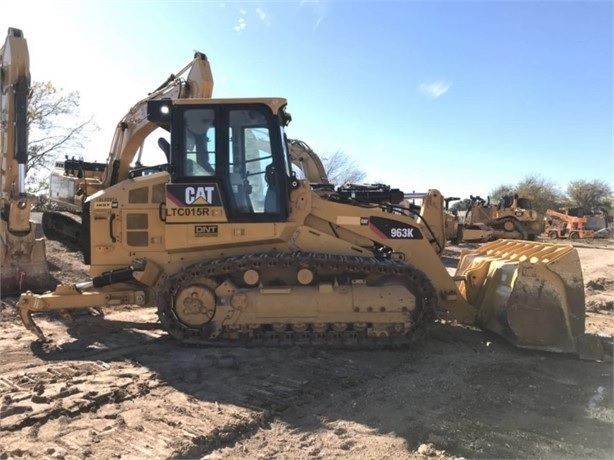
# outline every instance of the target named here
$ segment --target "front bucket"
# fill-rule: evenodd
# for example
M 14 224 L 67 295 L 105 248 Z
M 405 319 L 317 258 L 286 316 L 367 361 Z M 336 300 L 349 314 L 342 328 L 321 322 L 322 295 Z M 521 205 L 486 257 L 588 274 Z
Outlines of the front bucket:
M 458 289 L 478 311 L 478 325 L 501 335 L 518 347 L 570 353 L 578 353 L 578 342 L 585 332 L 585 304 L 583 278 L 578 254 L 574 246 L 513 240 L 498 240 L 482 245 L 479 249 L 462 252 L 456 275 L 463 278 Z

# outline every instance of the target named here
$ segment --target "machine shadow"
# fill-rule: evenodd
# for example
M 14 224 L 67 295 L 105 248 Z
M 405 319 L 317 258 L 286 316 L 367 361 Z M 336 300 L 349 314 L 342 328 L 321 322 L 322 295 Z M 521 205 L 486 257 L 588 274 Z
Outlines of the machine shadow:
M 163 333 L 156 322 L 143 323 L 105 318 L 83 316 L 68 325 L 68 332 L 76 341 L 53 347 L 37 342 L 31 347 L 34 354 L 46 361 L 88 360 L 110 362 L 128 361 L 146 367 L 163 383 L 200 401 L 237 406 L 269 414 L 293 429 L 308 433 L 330 430 L 338 423 L 358 424 L 380 434 L 391 434 L 404 440 L 409 450 L 415 451 L 422 443 L 432 443 L 449 454 L 470 458 L 507 458 L 530 457 L 540 450 L 540 437 L 549 436 L 550 427 L 531 424 L 532 437 L 528 436 L 521 452 L 505 441 L 511 427 L 521 433 L 524 428 L 522 416 L 536 421 L 552 414 L 551 401 L 568 401 L 558 409 L 565 418 L 556 426 L 557 432 L 583 443 L 581 436 L 592 436 L 593 446 L 608 450 L 610 424 L 586 419 L 586 406 L 578 396 L 578 386 L 565 383 L 569 375 L 582 375 L 587 382 L 595 382 L 604 370 L 602 365 L 580 361 L 570 357 L 515 349 L 498 337 L 477 330 L 437 324 L 425 340 L 407 348 L 373 351 L 302 347 L 196 347 L 180 345 Z M 491 424 L 489 439 L 477 439 L 486 424 Z M 463 430 L 451 429 L 451 420 L 462 420 Z M 590 393 L 595 385 L 590 383 L 585 390 Z M 581 420 L 587 429 L 576 429 Z

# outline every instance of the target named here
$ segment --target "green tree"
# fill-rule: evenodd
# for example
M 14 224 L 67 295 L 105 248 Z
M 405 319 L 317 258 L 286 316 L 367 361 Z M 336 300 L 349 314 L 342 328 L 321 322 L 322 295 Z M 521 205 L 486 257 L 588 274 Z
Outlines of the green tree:
M 360 183 L 365 180 L 367 174 L 363 171 L 343 152 L 337 151 L 331 156 L 320 158 L 325 169 L 329 182 L 336 185 L 342 185 L 348 183 Z
M 553 183 L 537 175 L 529 175 L 514 186 L 506 185 L 502 185 L 491 192 L 491 203 L 497 203 L 501 196 L 517 194 L 522 197 L 531 198 L 534 209 L 543 214 L 548 208 L 557 209 L 565 199 L 564 195 L 559 191 Z
M 464 199 L 456 202 L 450 205 L 450 210 L 453 211 L 463 211 L 469 209 L 470 203 L 471 205 L 471 201 L 468 197 Z
M 598 209 L 602 207 L 610 210 L 612 205 L 610 198 L 612 195 L 612 190 L 608 184 L 601 180 L 594 180 L 590 181 L 582 180 L 579 180 L 570 182 L 567 188 L 567 194 L 572 205 L 582 207 L 588 210 Z
M 503 196 L 512 195 L 516 192 L 516 187 L 509 184 L 501 185 L 489 193 L 490 200 L 495 203 L 499 201 Z
M 57 159 L 63 155 L 82 156 L 84 142 L 92 132 L 98 129 L 92 118 L 85 120 L 80 116 L 80 95 L 77 91 L 69 92 L 57 88 L 50 82 L 34 82 L 31 87 L 27 118 L 29 132 L 28 155 L 28 168 L 27 185 L 30 192 L 37 194 L 46 188 L 47 184 L 46 177 Z

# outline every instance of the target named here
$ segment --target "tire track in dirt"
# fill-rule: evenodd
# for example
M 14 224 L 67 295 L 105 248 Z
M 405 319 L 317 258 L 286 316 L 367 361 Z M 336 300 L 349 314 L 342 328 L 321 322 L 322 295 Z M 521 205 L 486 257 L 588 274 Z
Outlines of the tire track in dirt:
M 83 362 L 29 370 L 25 372 L 17 372 L 1 377 L 0 382 L 4 387 L 0 392 L 2 403 L 0 407 L 0 417 L 5 431 L 15 431 L 37 424 L 43 424 L 60 417 L 75 418 L 86 412 L 92 412 L 109 403 L 119 404 L 127 400 L 141 397 L 150 391 L 146 370 L 128 369 L 124 372 L 115 368 L 110 372 L 110 366 L 99 363 Z
M 72 324 L 41 316 L 36 318 L 53 342 L 32 346 L 33 335 L 23 329 L 16 316 L 3 308 L 0 341 L 0 398 L 6 410 L 0 420 L 0 457 L 61 458 L 193 458 L 211 455 L 231 459 L 244 457 L 327 458 L 355 455 L 364 458 L 416 458 L 424 443 L 431 442 L 457 455 L 474 458 L 519 455 L 605 458 L 612 445 L 611 367 L 517 350 L 485 333 L 451 328 L 436 329 L 425 345 L 406 351 L 371 352 L 303 349 L 250 349 L 190 348 L 177 345 L 160 331 L 153 309 L 118 308 L 103 319 L 79 314 Z M 600 388 L 602 397 L 589 412 L 584 406 Z M 453 454 L 436 454 L 449 459 Z
M 4 322 L 5 339 L 1 351 L 12 358 L 0 381 L 0 396 L 3 402 L 0 420 L 5 427 L 0 446 L 19 445 L 22 452 L 33 456 L 48 455 L 47 450 L 61 456 L 73 452 L 115 455 L 190 458 L 202 456 L 252 437 L 288 408 L 303 407 L 336 391 L 362 384 L 393 370 L 404 359 L 401 352 L 390 352 L 380 366 L 366 366 L 359 361 L 372 361 L 373 352 L 360 353 L 305 349 L 238 349 L 191 348 L 180 346 L 165 336 L 157 327 L 135 327 L 131 316 L 147 317 L 147 311 L 128 310 L 110 314 L 105 320 L 84 315 L 68 325 L 49 319 L 39 319 L 54 339 L 52 343 L 31 345 L 31 338 L 17 322 Z M 12 453 L 5 447 L 0 452 Z

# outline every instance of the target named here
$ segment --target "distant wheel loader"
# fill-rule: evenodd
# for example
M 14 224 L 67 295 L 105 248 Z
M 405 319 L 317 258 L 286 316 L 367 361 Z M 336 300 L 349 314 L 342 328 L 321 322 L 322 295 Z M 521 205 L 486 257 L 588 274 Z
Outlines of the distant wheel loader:
M 188 344 L 363 347 L 400 346 L 419 338 L 437 318 L 481 327 L 501 335 L 519 347 L 580 354 L 590 338 L 584 334 L 584 289 L 578 253 L 572 246 L 502 239 L 463 253 L 455 275 L 451 277 L 439 257 L 445 245 L 444 197 L 434 188 L 425 194 L 420 210 L 403 207 L 404 192 L 386 185 L 324 187 L 317 166 L 302 180 L 292 172 L 291 164 L 307 156 L 292 151 L 284 130 L 290 121 L 286 99 L 279 97 L 230 99 L 210 98 L 213 82 L 210 72 L 203 81 L 204 97 L 148 100 L 141 130 L 148 133 L 159 127 L 169 132 L 168 162 L 144 171 L 132 165 L 139 142 L 126 149 L 124 155 L 110 156 L 104 173 L 113 177 L 83 202 L 81 232 L 85 262 L 89 265 L 91 278 L 75 284 L 61 284 L 52 292 L 40 295 L 24 292 L 18 302 L 21 320 L 39 339 L 46 340 L 42 330 L 33 322 L 33 314 L 71 309 L 109 307 L 127 304 L 156 307 L 162 327 L 175 339 Z
M 544 224 L 542 216 L 536 211 L 532 209 L 532 201 L 528 198 L 516 195 L 502 196 L 498 204 L 491 204 L 489 200 L 485 200 L 478 196 L 470 196 L 471 203 L 465 215 L 465 219 L 462 227 L 463 241 L 468 242 L 484 242 L 499 239 L 516 239 L 534 241 L 544 230 Z

